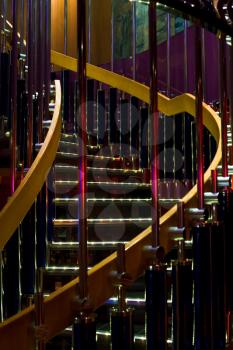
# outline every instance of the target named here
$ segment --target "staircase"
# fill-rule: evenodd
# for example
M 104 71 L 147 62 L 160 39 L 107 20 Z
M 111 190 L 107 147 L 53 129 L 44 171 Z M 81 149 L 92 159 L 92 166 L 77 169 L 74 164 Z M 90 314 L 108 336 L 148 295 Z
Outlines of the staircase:
M 89 269 L 116 250 L 118 243 L 126 243 L 131 240 L 151 224 L 151 187 L 148 169 L 140 167 L 139 154 L 119 156 L 114 145 L 102 145 L 95 142 L 87 144 L 87 168 L 88 180 L 87 184 L 88 230 L 88 247 Z M 48 192 L 48 217 L 47 258 L 43 286 L 44 294 L 48 295 L 73 279 L 79 274 L 78 259 L 78 221 L 79 187 L 78 171 L 79 157 L 79 140 L 76 134 L 62 133 L 55 161 L 47 182 Z M 162 215 L 180 200 L 190 188 L 193 176 L 191 166 L 187 167 L 187 173 L 190 178 L 184 180 L 177 178 L 184 175 L 180 168 L 177 174 L 172 173 L 169 161 L 164 159 L 165 169 L 159 184 L 160 198 L 160 210 Z M 144 291 L 145 285 L 143 276 L 127 289 L 127 305 L 134 308 L 135 350 L 146 349 L 144 305 L 145 307 Z M 109 319 L 109 309 L 115 305 L 117 300 L 113 295 L 97 312 L 97 337 L 99 350 L 109 349 L 111 338 Z M 72 328 L 67 328 L 63 333 L 50 341 L 47 345 L 47 349 L 70 349 L 72 341 Z M 161 144 L 161 149 L 165 150 L 172 147 L 174 151 L 179 147 L 180 138 L 174 136 L 167 139 L 165 134 L 165 140 Z M 171 343 L 172 319 L 171 300 L 168 300 L 168 316 L 169 330 L 168 347 Z M 192 129 L 193 122 L 191 117 L 186 116 L 186 133 Z M 183 119 L 179 115 L 174 118 L 174 123 L 181 124 Z M 172 253 L 168 260 L 168 276 L 171 268 L 170 259 L 177 253 Z M 162 120 L 161 124 L 164 128 L 166 118 L 161 115 Z M 211 160 L 208 154 L 207 167 Z M 187 143 L 185 152 L 191 147 Z M 168 178 L 164 180 L 164 172 Z M 174 160 L 170 161 L 175 164 Z M 207 134 L 207 138 L 211 137 Z

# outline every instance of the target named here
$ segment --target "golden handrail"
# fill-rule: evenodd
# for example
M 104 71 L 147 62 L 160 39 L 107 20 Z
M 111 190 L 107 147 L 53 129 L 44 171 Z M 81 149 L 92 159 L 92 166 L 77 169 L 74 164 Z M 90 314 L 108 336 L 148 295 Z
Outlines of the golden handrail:
M 45 324 L 48 329 L 48 340 L 72 323 L 73 319 L 77 312 L 77 306 L 74 302 L 77 292 L 77 286 L 79 282 L 79 277 L 72 281 L 51 294 L 45 301 Z M 20 350 L 27 350 L 32 348 L 33 344 L 33 338 L 32 325 L 34 313 L 34 308 L 30 307 L 0 324 L 0 348 L 7 350 L 11 350 L 16 348 Z M 88 282 L 90 294 L 90 299 L 94 310 L 105 302 L 114 292 L 111 281 L 110 275 L 111 271 L 116 270 L 116 253 L 115 252 L 93 267 L 88 273 Z M 144 85 L 100 68 L 89 65 L 87 67 L 87 75 L 92 78 L 117 88 L 137 97 L 146 102 L 149 102 L 149 89 Z M 151 227 L 149 227 L 128 243 L 126 245 L 126 256 L 127 272 L 135 279 L 144 271 L 145 259 L 143 251 L 144 246 L 150 244 L 150 239 Z M 195 97 L 189 94 L 184 94 L 171 100 L 159 93 L 159 110 L 168 116 L 185 112 L 195 116 Z M 216 168 L 221 159 L 221 144 L 220 119 L 216 113 L 207 105 L 203 103 L 204 124 L 216 140 L 217 146 L 217 150 L 214 159 L 205 173 L 205 183 L 211 177 L 211 170 Z M 176 214 L 177 206 L 175 205 L 160 218 L 161 232 L 161 243 L 167 251 L 172 245 L 172 237 L 169 237 L 167 228 L 176 224 L 177 220 Z M 51 58 L 52 63 L 58 66 L 75 71 L 77 66 L 77 60 L 52 51 Z M 197 190 L 195 185 L 184 197 L 183 200 L 187 206 L 194 205 L 195 196 Z
M 38 154 L 29 170 L 17 189 L 0 212 L 0 226 L 1 230 L 0 237 L 0 251 L 2 250 L 7 242 L 20 224 L 35 200 L 45 181 L 49 170 L 55 158 L 59 141 L 60 140 L 61 124 L 60 112 L 61 108 L 61 92 L 60 81 L 55 81 L 56 95 L 55 108 L 51 125 L 44 142 Z

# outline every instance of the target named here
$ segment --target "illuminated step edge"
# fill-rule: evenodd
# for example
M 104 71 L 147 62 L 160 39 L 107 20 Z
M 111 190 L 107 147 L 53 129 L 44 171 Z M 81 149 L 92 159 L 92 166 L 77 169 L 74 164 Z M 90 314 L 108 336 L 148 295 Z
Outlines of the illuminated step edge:
M 87 245 L 89 249 L 93 247 L 94 249 L 105 248 L 114 248 L 116 249 L 118 244 L 121 243 L 121 244 L 125 244 L 128 242 L 126 241 L 89 241 L 88 240 Z M 79 243 L 77 242 L 72 241 L 68 242 L 57 242 L 53 241 L 48 244 L 48 245 L 50 249 L 56 249 L 69 250 L 76 249 L 79 247 Z
M 79 271 L 79 266 L 50 266 L 50 265 L 45 268 L 45 273 L 50 274 L 63 274 L 61 275 L 68 274 L 77 274 Z M 93 267 L 88 267 L 88 271 L 89 270 Z
M 88 180 L 87 185 L 92 186 L 92 185 L 107 186 L 123 187 L 127 186 L 140 187 L 146 187 L 150 188 L 151 186 L 152 185 L 148 183 L 130 182 L 110 182 L 112 181 L 106 182 L 89 181 Z M 55 184 L 59 186 L 64 185 L 76 185 L 80 182 L 76 180 L 57 180 L 56 179 Z
M 72 141 L 67 140 L 67 139 L 65 140 L 61 138 L 61 141 L 60 139 L 59 144 L 70 146 L 74 146 L 78 147 L 79 145 L 79 143 L 78 142 L 74 142 L 73 138 Z M 98 145 L 91 145 L 87 144 L 87 148 L 92 149 L 100 149 L 100 146 Z
M 96 160 L 107 160 L 120 161 L 124 159 L 121 157 L 101 156 L 103 155 L 89 155 L 88 153 L 87 157 L 88 159 L 90 158 Z M 66 152 L 62 152 L 58 151 L 57 154 L 59 156 L 61 156 L 73 158 L 79 158 L 79 154 L 77 153 Z
M 87 198 L 87 202 L 96 203 L 94 202 L 106 204 L 107 203 L 121 203 L 129 205 L 133 204 L 132 203 L 144 206 L 146 201 L 146 203 L 151 203 L 152 198 Z M 77 204 L 79 202 L 79 198 L 75 197 L 71 197 L 73 198 L 56 198 L 53 200 L 56 205 L 58 205 Z M 180 199 L 162 198 L 160 200 L 159 198 L 159 203 L 165 205 L 165 204 L 170 205 L 174 205 L 180 202 Z
M 131 223 L 141 223 L 150 224 L 152 220 L 151 218 L 106 218 L 102 219 L 96 218 L 97 219 L 88 218 L 87 220 L 88 224 L 112 224 Z M 72 226 L 78 224 L 79 220 L 77 219 L 54 219 L 53 222 L 55 227 L 64 226 Z
M 130 169 L 116 168 L 98 167 L 88 167 L 86 168 L 90 171 L 94 171 L 107 173 L 109 172 L 114 173 L 133 174 L 142 174 L 144 170 L 140 169 Z M 70 170 L 77 171 L 77 166 L 55 164 L 55 170 Z
M 144 205 L 145 205 L 145 202 L 151 202 L 151 198 L 87 198 L 87 202 L 91 202 L 108 203 L 120 203 L 129 204 L 129 206 L 132 202 L 134 203 L 138 203 Z M 75 197 L 73 198 L 55 198 L 54 201 L 57 205 L 72 204 L 76 204 L 79 202 L 79 198 Z M 161 202 L 162 202 L 166 201 L 162 199 Z
M 59 143 L 61 145 L 73 146 L 78 147 L 78 144 L 75 142 L 68 141 L 62 140 L 60 140 Z
M 110 330 L 103 330 L 97 329 L 96 334 L 97 342 L 99 337 L 105 337 L 110 340 L 111 336 Z M 134 337 L 134 341 L 135 343 L 139 341 L 143 343 L 147 342 L 146 341 L 146 336 L 142 334 L 135 334 Z M 68 327 L 65 329 L 65 333 L 69 335 L 69 334 L 72 335 L 72 327 Z M 172 345 L 173 343 L 171 339 L 167 339 L 167 342 L 168 346 Z

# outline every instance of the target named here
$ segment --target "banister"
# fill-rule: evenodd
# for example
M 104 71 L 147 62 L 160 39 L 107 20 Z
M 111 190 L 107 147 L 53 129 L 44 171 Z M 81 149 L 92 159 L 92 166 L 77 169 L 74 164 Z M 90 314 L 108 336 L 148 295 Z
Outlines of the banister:
M 61 92 L 60 81 L 55 81 L 56 91 L 56 95 L 55 108 L 51 125 L 44 142 L 38 154 L 28 172 L 14 193 L 0 212 L 0 225 L 1 229 L 0 240 L 0 250 L 2 250 L 7 242 L 20 224 L 35 200 L 45 181 L 49 170 L 55 158 L 60 138 L 61 126 L 60 109 L 61 111 Z
M 77 292 L 77 288 L 79 281 L 79 277 L 52 293 L 45 300 L 45 324 L 48 329 L 48 339 L 50 339 L 66 327 L 72 323 L 74 317 L 77 312 L 77 306 L 74 302 Z M 34 307 L 30 307 L 5 321 L 0 326 L 0 348 L 7 350 L 11 350 L 15 348 L 22 350 L 33 349 L 33 339 L 32 326 L 34 311 Z M 116 269 L 116 253 L 113 253 L 95 266 L 88 272 L 88 286 L 89 294 L 93 309 L 97 308 L 107 300 L 114 292 L 110 277 L 110 272 Z M 87 67 L 87 75 L 92 78 L 117 88 L 125 92 L 135 96 L 148 103 L 149 101 L 149 89 L 144 85 L 100 68 L 89 65 Z M 151 227 L 149 227 L 126 244 L 126 263 L 128 272 L 134 280 L 143 273 L 145 262 L 143 247 L 150 244 Z M 211 175 L 211 170 L 216 168 L 221 159 L 221 144 L 220 119 L 216 113 L 207 105 L 203 102 L 203 108 L 204 124 L 213 136 L 217 144 L 217 150 L 214 158 L 206 172 L 204 178 L 206 183 Z M 185 112 L 195 116 L 195 97 L 190 94 L 184 94 L 171 99 L 159 94 L 159 110 L 168 116 Z M 160 218 L 161 234 L 161 243 L 167 251 L 172 245 L 172 237 L 169 237 L 167 228 L 176 224 L 177 220 L 176 216 L 177 206 L 175 205 Z M 75 71 L 76 71 L 77 60 L 52 51 L 51 56 L 52 63 L 58 66 Z M 197 191 L 196 185 L 182 199 L 187 206 L 193 205 Z

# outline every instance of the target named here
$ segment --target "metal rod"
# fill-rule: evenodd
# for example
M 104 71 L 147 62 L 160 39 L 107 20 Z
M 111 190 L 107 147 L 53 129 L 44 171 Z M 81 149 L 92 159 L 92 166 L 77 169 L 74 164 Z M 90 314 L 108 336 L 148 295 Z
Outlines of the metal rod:
M 43 116 L 43 95 L 44 73 L 44 57 L 42 53 L 44 49 L 44 17 L 43 4 L 43 0 L 39 0 L 38 17 L 39 15 L 38 32 L 38 42 L 37 59 L 37 63 L 36 70 L 37 68 L 38 89 L 38 141 L 40 144 L 43 140 L 42 130 Z
M 21 0 L 21 6 L 20 13 L 21 11 L 20 20 L 20 53 L 22 54 L 24 50 L 24 19 L 25 15 L 24 10 L 24 0 Z
M 92 0 L 88 0 L 88 62 L 91 63 L 91 43 L 92 45 L 91 38 L 91 24 L 92 20 L 91 22 L 92 10 Z
M 80 162 L 79 167 L 79 177 L 80 195 L 78 235 L 79 237 L 79 252 L 80 274 L 80 298 L 83 299 L 87 297 L 88 290 L 87 283 L 87 236 L 88 230 L 87 226 L 86 193 L 87 180 L 86 153 L 87 136 L 86 129 L 86 19 L 85 0 L 79 0 L 77 8 L 78 28 L 78 60 L 79 64 L 78 73 L 79 97 L 78 116 L 78 125 L 80 129 L 80 137 L 81 141 L 79 147 Z
M 183 228 L 185 226 L 184 223 L 184 202 L 182 201 L 177 204 L 178 222 L 178 228 Z
M 222 145 L 222 176 L 227 177 L 228 175 L 228 171 L 227 150 L 227 91 L 226 70 L 226 36 L 225 34 L 221 34 L 220 43 L 220 56 L 219 54 L 220 60 L 219 59 L 220 67 L 220 103 L 221 123 Z
M 27 25 L 28 30 L 27 31 L 27 53 L 28 75 L 28 85 L 27 83 L 28 91 L 28 124 L 27 147 L 27 167 L 30 167 L 32 163 L 33 153 L 33 71 L 34 67 L 33 56 L 33 0 L 28 0 L 27 5 L 27 16 L 28 20 Z
M 211 170 L 212 187 L 212 192 L 215 193 L 217 192 L 217 169 L 213 169 L 215 170 Z
M 206 65 L 205 48 L 205 30 L 203 27 L 201 31 L 202 39 L 202 72 L 203 80 L 202 78 L 203 90 L 203 99 L 206 100 L 206 80 L 205 75 L 206 69 Z
M 170 96 L 171 88 L 171 59 L 170 61 L 171 55 L 171 17 L 170 13 L 167 13 L 167 56 L 166 54 L 167 58 L 167 96 Z
M 118 243 L 117 248 L 117 272 L 120 274 L 124 273 L 126 271 L 125 254 L 125 244 L 121 243 Z
M 48 117 L 49 113 L 49 108 L 50 88 L 50 79 L 51 69 L 50 62 L 51 42 L 51 0 L 46 0 L 45 7 L 45 26 L 46 30 L 45 33 L 45 70 L 44 74 L 45 74 L 44 78 L 45 84 L 45 93 L 44 110 L 45 116 Z
M 7 12 L 6 7 L 7 9 L 6 4 L 7 0 L 2 0 L 2 13 L 3 17 L 2 22 L 2 51 L 4 54 L 7 50 L 6 49 L 6 14 Z
M 184 92 L 188 92 L 188 37 L 188 24 L 187 20 L 184 20 Z
M 64 0 L 64 54 L 67 55 L 68 45 L 68 5 L 67 0 Z
M 152 146 L 151 144 L 152 150 L 151 170 L 152 182 L 152 246 L 155 247 L 159 245 L 159 218 L 158 195 L 158 158 L 158 138 L 159 122 L 158 99 L 157 93 L 158 89 L 157 66 L 157 37 L 156 14 L 156 6 L 157 2 L 153 0 L 150 0 L 149 7 L 149 40 L 150 62 L 150 111 L 152 134 Z
M 203 210 L 204 204 L 204 175 L 203 152 L 203 114 L 202 110 L 203 94 L 202 70 L 202 40 L 201 29 L 199 25 L 196 25 L 195 31 L 196 63 L 196 131 L 197 129 L 196 137 L 197 143 L 196 141 L 197 147 L 197 165 L 198 171 L 197 178 L 198 200 L 198 208 Z
M 136 3 L 134 0 L 132 3 L 132 62 L 133 76 L 133 80 L 136 80 L 136 43 L 137 38 L 136 33 Z
M 11 117 L 12 121 L 11 126 L 12 126 L 11 135 L 11 193 L 15 192 L 16 180 L 16 159 L 17 137 L 17 56 L 18 52 L 17 47 L 17 0 L 13 0 L 12 5 L 13 28 L 12 37 L 12 50 L 11 73 Z
M 231 145 L 232 143 L 231 150 L 231 164 L 233 164 L 233 83 L 232 72 L 232 68 L 230 71 L 231 76 L 230 81 L 229 101 L 230 105 L 230 115 L 231 133 Z M 233 65 L 233 38 L 231 38 L 231 45 L 229 51 L 230 49 L 230 67 L 232 67 Z
M 114 71 L 114 48 L 115 50 L 114 43 L 114 16 L 113 5 L 113 1 L 112 3 L 111 20 L 111 44 L 112 42 L 111 47 L 111 71 Z
M 45 350 L 46 347 L 45 334 L 42 333 L 46 331 L 43 329 L 45 317 L 44 310 L 44 306 L 43 285 L 43 269 L 40 268 L 37 272 L 36 280 L 37 284 L 36 287 L 37 291 L 35 297 L 35 324 L 40 330 L 39 334 L 37 335 L 36 342 L 36 350 Z

